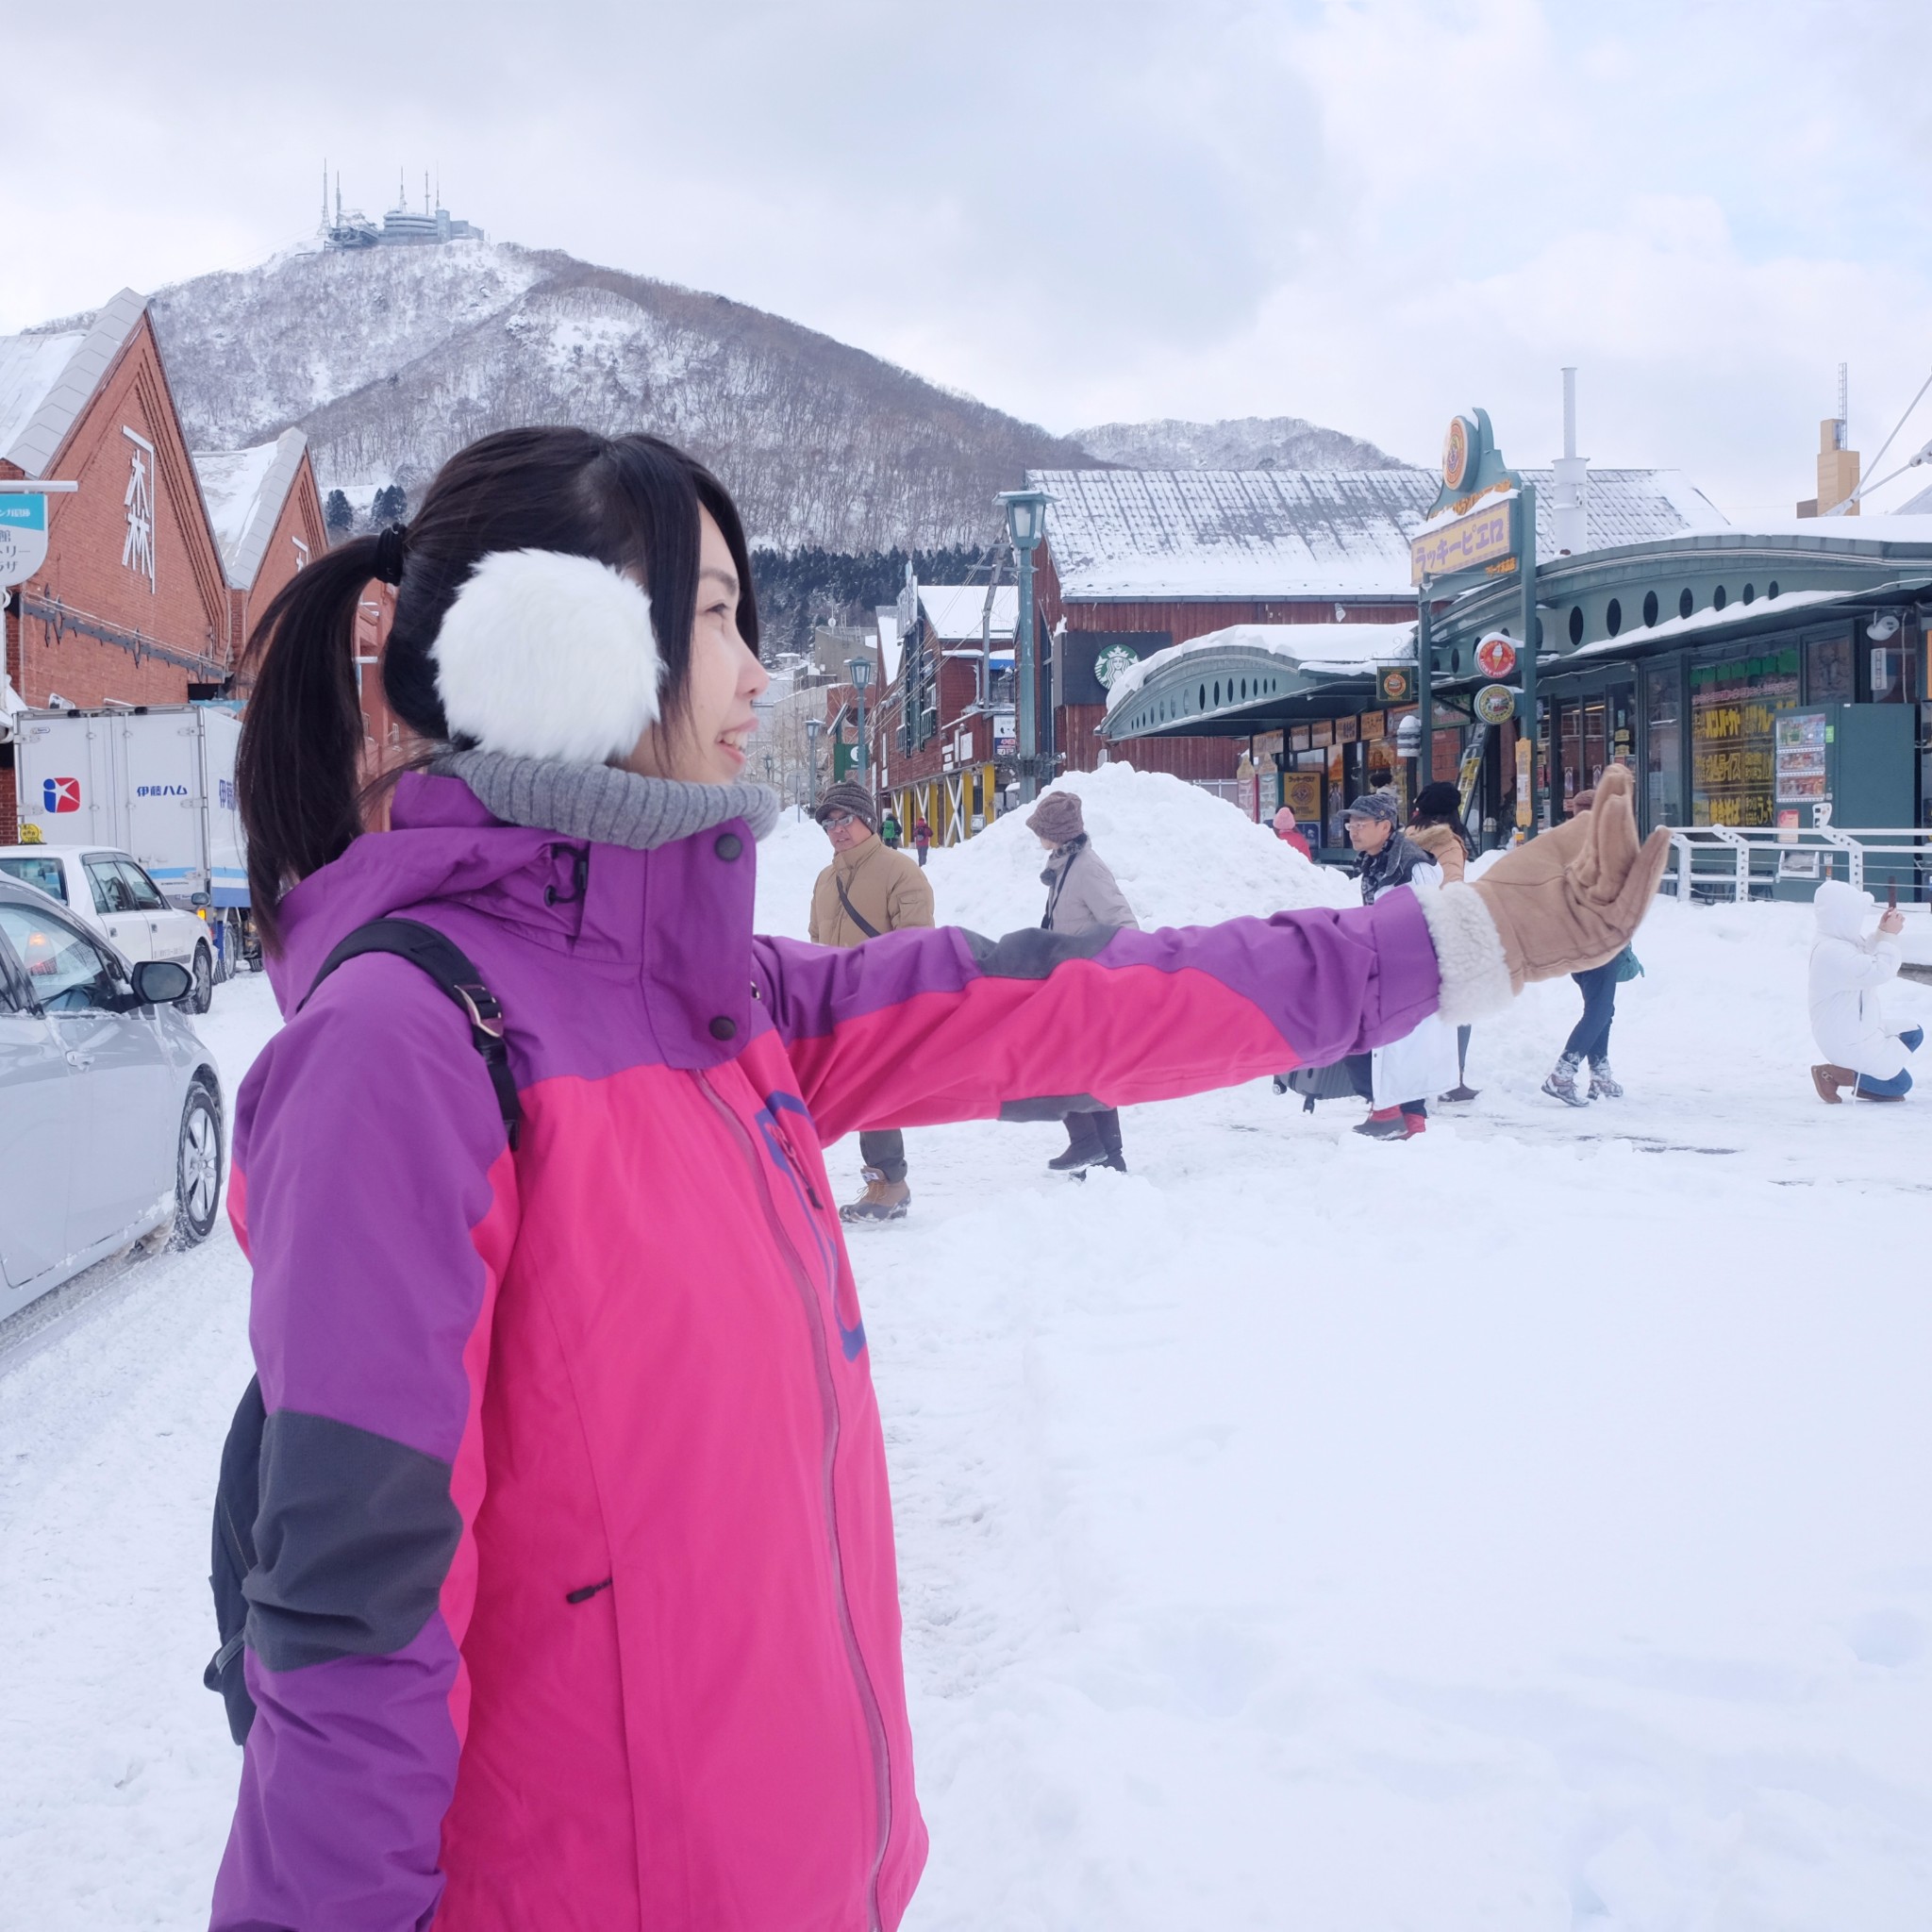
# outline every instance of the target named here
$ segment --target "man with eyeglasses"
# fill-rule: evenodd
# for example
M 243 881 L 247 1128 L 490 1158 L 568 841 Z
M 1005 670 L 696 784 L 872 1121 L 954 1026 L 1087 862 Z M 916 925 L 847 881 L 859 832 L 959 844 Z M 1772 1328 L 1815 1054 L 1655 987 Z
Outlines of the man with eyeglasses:
M 888 848 L 877 835 L 877 805 L 867 787 L 847 780 L 828 788 L 814 811 L 833 848 L 834 859 L 818 877 L 813 895 L 808 937 L 816 944 L 851 947 L 904 927 L 931 927 L 935 923 L 932 891 L 920 866 L 904 854 Z M 879 1224 L 906 1218 L 910 1197 L 902 1131 L 888 1129 L 861 1132 L 860 1147 L 866 1189 L 860 1199 L 841 1208 L 841 1219 L 852 1224 Z

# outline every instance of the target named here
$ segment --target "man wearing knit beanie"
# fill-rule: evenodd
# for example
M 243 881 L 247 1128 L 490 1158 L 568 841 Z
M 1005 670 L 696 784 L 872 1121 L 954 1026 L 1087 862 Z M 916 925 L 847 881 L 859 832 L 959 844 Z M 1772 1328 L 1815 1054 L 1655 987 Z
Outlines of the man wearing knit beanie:
M 886 846 L 876 834 L 879 808 L 869 787 L 846 780 L 833 785 L 822 795 L 814 815 L 832 843 L 834 858 L 814 885 L 808 935 L 815 944 L 852 947 L 894 930 L 934 925 L 933 895 L 923 871 L 911 858 Z M 861 1132 L 860 1145 L 866 1193 L 841 1208 L 841 1218 L 849 1224 L 881 1223 L 906 1218 L 910 1196 L 903 1136 L 899 1129 Z

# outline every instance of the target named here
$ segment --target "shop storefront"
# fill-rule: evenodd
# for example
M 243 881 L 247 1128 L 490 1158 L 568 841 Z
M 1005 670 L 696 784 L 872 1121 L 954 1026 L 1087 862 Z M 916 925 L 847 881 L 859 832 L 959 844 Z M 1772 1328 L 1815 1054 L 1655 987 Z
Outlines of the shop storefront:
M 1705 533 L 1542 560 L 1535 582 L 1539 637 L 1535 775 L 1541 825 L 1553 824 L 1612 761 L 1626 761 L 1639 776 L 1642 827 L 1812 825 L 1823 804 L 1840 825 L 1932 825 L 1932 706 L 1927 706 L 1927 625 L 1932 617 L 1932 520 L 1876 517 L 1771 533 Z M 1388 784 L 1406 801 L 1424 778 L 1415 725 L 1397 741 L 1414 708 L 1379 700 L 1377 671 L 1415 658 L 1414 626 L 1388 627 L 1372 662 L 1336 663 L 1275 639 L 1276 657 L 1240 647 L 1256 629 L 1203 639 L 1148 672 L 1110 708 L 1105 728 L 1123 758 L 1141 733 L 1248 725 L 1261 799 L 1281 798 L 1341 857 L 1341 810 L 1357 792 Z M 1476 722 L 1477 648 L 1489 637 L 1522 637 L 1520 585 L 1472 591 L 1432 610 L 1434 737 L 1427 776 L 1470 775 L 1470 822 L 1487 845 L 1510 839 L 1528 769 L 1520 711 L 1492 725 Z

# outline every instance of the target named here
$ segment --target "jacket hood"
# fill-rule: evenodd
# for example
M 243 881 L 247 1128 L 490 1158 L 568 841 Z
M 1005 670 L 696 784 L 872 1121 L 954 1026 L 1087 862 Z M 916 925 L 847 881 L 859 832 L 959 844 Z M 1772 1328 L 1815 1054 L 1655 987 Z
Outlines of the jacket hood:
M 1819 936 L 1855 941 L 1861 939 L 1864 921 L 1875 908 L 1874 895 L 1839 880 L 1826 880 L 1819 886 L 1812 903 Z

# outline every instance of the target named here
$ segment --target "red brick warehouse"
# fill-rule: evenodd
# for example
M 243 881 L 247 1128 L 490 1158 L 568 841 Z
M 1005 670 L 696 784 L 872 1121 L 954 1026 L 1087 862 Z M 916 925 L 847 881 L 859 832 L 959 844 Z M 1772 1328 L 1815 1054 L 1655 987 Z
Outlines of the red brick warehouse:
M 228 576 L 178 419 L 143 298 L 125 289 L 95 314 L 68 325 L 0 339 L 0 477 L 75 481 L 75 493 L 49 496 L 49 551 L 40 572 L 8 595 L 2 668 L 22 702 L 42 708 L 55 699 L 86 709 L 107 704 L 175 704 L 220 691 L 230 675 L 233 623 Z M 0 840 L 11 841 L 18 827 L 10 747 L 0 744 Z

